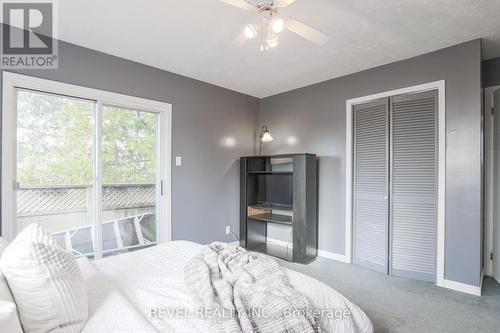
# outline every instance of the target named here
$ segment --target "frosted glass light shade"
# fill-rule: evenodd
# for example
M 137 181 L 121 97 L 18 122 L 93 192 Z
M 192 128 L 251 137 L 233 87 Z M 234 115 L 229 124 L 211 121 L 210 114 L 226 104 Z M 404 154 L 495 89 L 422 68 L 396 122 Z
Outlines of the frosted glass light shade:
M 270 133 L 269 129 L 268 129 L 267 125 L 263 125 L 265 126 L 262 126 L 259 137 L 261 142 L 270 142 L 274 140 Z

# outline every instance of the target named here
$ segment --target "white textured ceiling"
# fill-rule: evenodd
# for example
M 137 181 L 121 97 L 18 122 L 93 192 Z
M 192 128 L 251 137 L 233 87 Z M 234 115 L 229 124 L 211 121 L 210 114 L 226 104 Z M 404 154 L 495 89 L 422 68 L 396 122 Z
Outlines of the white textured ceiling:
M 256 21 L 256 14 L 244 11 L 215 0 L 61 0 L 59 4 L 59 39 L 166 70 L 258 97 L 264 97 L 355 72 L 400 60 L 480 37 L 484 38 L 484 58 L 500 57 L 500 0 L 298 0 L 280 12 L 284 15 L 293 16 L 331 35 L 330 41 L 322 48 L 310 43 L 287 31 L 283 32 L 278 47 L 268 52 L 259 52 L 257 40 L 251 41 L 238 48 L 231 46 L 231 42 L 247 23 Z

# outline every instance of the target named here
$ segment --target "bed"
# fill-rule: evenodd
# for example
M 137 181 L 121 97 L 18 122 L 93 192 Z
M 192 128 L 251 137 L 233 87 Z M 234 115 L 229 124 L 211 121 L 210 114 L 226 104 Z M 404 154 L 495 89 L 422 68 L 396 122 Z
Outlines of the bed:
M 93 261 L 82 258 L 78 261 L 88 291 L 89 311 L 89 318 L 83 330 L 84 333 L 153 332 L 209 332 L 210 328 L 207 322 L 190 315 L 189 309 L 193 309 L 193 304 L 184 281 L 184 265 L 202 248 L 200 244 L 184 241 L 173 241 L 164 244 L 138 251 Z M 323 313 L 320 323 L 321 332 L 373 332 L 372 324 L 363 311 L 335 290 L 317 280 L 292 270 L 282 267 L 292 286 L 305 295 L 314 307 Z

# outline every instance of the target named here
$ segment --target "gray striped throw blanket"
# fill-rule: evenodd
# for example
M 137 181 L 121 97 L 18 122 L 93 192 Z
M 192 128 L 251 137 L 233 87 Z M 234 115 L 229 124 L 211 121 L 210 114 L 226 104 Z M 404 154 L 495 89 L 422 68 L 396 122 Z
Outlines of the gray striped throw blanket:
M 266 333 L 291 332 L 318 332 L 318 327 L 312 312 L 312 308 L 305 296 L 294 290 L 290 285 L 286 277 L 275 260 L 267 256 L 247 251 L 239 246 L 222 243 L 213 243 L 203 247 L 198 254 L 189 261 L 184 270 L 185 281 L 197 308 L 196 312 L 209 321 L 213 332 L 261 332 Z

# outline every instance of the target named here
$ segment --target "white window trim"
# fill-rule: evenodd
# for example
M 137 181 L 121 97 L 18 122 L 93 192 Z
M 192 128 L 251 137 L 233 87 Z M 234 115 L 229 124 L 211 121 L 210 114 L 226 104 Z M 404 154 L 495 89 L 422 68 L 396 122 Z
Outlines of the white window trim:
M 96 101 L 98 109 L 102 104 L 107 104 L 120 107 L 144 110 L 157 113 L 161 117 L 158 149 L 163 152 L 159 167 L 158 173 L 163 181 L 163 196 L 157 195 L 157 203 L 159 220 L 158 231 L 158 244 L 172 240 L 171 225 L 171 154 L 172 132 L 172 104 L 166 103 L 100 90 L 12 73 L 3 71 L 2 104 L 2 183 L 1 187 L 2 195 L 1 205 L 2 231 L 2 236 L 11 241 L 17 234 L 16 211 L 16 201 L 12 194 L 16 173 L 16 106 L 14 97 L 15 88 L 21 88 L 87 99 Z M 95 170 L 98 183 L 100 178 L 100 170 Z M 100 129 L 97 133 L 96 142 L 100 142 Z M 159 185 L 156 192 L 160 191 Z
M 494 118 L 495 116 L 491 110 L 494 108 L 493 93 L 500 89 L 500 85 L 495 86 L 484 88 L 485 106 L 484 104 L 485 115 L 485 126 L 484 130 L 485 134 L 485 167 L 486 165 L 485 174 L 485 218 L 484 261 L 484 275 L 489 276 L 493 276 L 493 262 L 490 256 L 493 252 L 494 236 L 493 231 L 495 222 L 493 218 L 494 198 L 494 147 Z
M 346 197 L 345 244 L 345 262 L 352 263 L 352 190 L 353 144 L 353 106 L 359 104 L 382 98 L 386 98 L 397 95 L 423 92 L 433 90 L 438 90 L 438 136 L 439 140 L 438 153 L 438 210 L 437 243 L 436 285 L 475 294 L 480 293 L 479 287 L 469 286 L 466 288 L 457 289 L 458 282 L 450 281 L 445 279 L 444 274 L 445 252 L 445 228 L 446 164 L 446 105 L 445 82 L 444 80 L 432 82 L 394 90 L 371 95 L 347 100 L 346 103 Z

